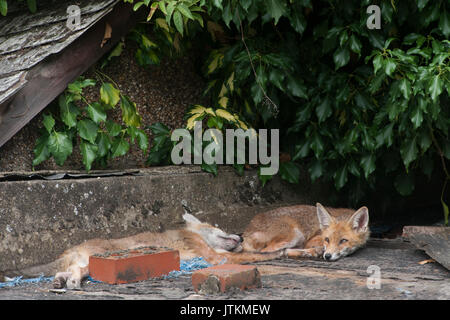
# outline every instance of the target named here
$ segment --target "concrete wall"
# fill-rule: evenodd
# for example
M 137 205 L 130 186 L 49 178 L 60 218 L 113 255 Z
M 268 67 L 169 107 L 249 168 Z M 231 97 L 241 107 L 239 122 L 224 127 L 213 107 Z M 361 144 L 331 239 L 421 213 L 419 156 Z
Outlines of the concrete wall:
M 13 181 L 0 181 L 0 271 L 13 270 L 33 265 L 46 263 L 53 260 L 66 249 L 87 239 L 96 238 L 118 238 L 144 231 L 160 231 L 183 226 L 182 215 L 184 211 L 183 205 L 200 219 L 211 223 L 231 232 L 242 232 L 246 224 L 256 213 L 278 206 L 302 203 L 326 202 L 324 186 L 311 185 L 305 173 L 302 179 L 306 182 L 296 186 L 290 185 L 276 177 L 262 188 L 255 171 L 246 171 L 243 177 L 238 176 L 230 167 L 224 167 L 219 170 L 219 178 L 204 172 L 194 165 L 183 167 L 164 167 L 140 170 L 139 175 L 132 175 L 53 180 L 38 179 L 26 180 L 15 177 Z

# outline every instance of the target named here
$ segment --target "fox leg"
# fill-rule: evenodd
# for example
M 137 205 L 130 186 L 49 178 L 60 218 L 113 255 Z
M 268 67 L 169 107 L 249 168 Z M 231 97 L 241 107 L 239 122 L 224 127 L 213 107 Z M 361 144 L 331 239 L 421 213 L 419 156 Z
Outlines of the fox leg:
M 306 242 L 305 246 L 303 249 L 291 248 L 286 249 L 286 256 L 289 257 L 294 258 L 305 257 L 312 258 L 310 257 L 317 258 L 322 256 L 324 251 L 323 242 L 321 236 L 315 236 Z
M 61 289 L 65 287 L 67 281 L 72 274 L 71 272 L 57 272 L 55 276 L 53 282 L 53 287 L 56 289 Z
M 58 289 L 66 287 L 69 289 L 76 289 L 81 287 L 81 280 L 89 275 L 89 267 L 87 266 L 71 265 L 66 272 L 58 272 L 55 276 L 53 283 L 53 287 Z

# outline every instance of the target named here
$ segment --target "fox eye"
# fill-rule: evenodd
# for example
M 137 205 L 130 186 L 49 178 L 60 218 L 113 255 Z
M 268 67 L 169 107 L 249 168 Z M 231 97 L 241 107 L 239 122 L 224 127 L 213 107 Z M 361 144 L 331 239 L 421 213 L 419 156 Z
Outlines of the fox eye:
M 329 238 L 327 236 L 324 240 L 328 243 L 329 243 Z
M 344 238 L 345 239 L 341 239 L 340 241 L 340 244 L 347 242 L 348 240 Z

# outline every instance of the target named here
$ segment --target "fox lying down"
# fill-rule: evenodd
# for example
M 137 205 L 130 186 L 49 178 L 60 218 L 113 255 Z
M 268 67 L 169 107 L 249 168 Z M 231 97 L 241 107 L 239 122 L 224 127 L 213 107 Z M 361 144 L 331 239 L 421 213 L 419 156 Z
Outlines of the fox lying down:
M 284 257 L 322 257 L 326 260 L 333 261 L 352 253 L 365 244 L 369 236 L 368 224 L 369 220 L 368 210 L 365 206 L 355 212 L 350 209 L 326 209 L 318 202 L 316 206 L 299 205 L 280 208 L 256 215 L 251 221 L 242 235 L 228 234 L 220 229 L 200 221 L 190 213 L 183 215 L 186 225 L 184 229 L 171 230 L 161 233 L 154 233 L 146 232 L 125 238 L 108 240 L 102 239 L 92 239 L 67 250 L 55 261 L 46 265 L 34 267 L 21 271 L 23 275 L 31 276 L 44 273 L 46 275 L 56 274 L 53 284 L 55 288 L 80 288 L 82 279 L 89 275 L 89 256 L 106 252 L 137 248 L 144 246 L 161 246 L 179 250 L 180 258 L 184 260 L 200 256 L 213 265 L 226 259 L 227 263 L 242 263 L 272 260 Z

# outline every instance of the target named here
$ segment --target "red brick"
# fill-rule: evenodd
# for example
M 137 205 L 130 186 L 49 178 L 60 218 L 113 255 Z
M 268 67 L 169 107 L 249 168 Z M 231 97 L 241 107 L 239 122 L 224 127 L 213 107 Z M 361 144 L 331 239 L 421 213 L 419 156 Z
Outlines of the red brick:
M 89 257 L 89 271 L 90 275 L 93 279 L 112 284 L 127 283 L 140 281 L 165 275 L 174 270 L 180 270 L 180 261 L 179 252 L 171 250 L 152 247 L 141 247 L 141 248 L 126 250 L 118 252 L 113 252 L 100 255 L 94 255 Z
M 261 281 L 259 271 L 255 266 L 232 264 L 225 264 L 216 266 L 199 270 L 194 272 L 192 276 L 192 283 L 195 291 L 203 291 L 206 293 L 225 292 L 231 288 L 238 288 L 242 290 L 253 288 L 261 287 Z

